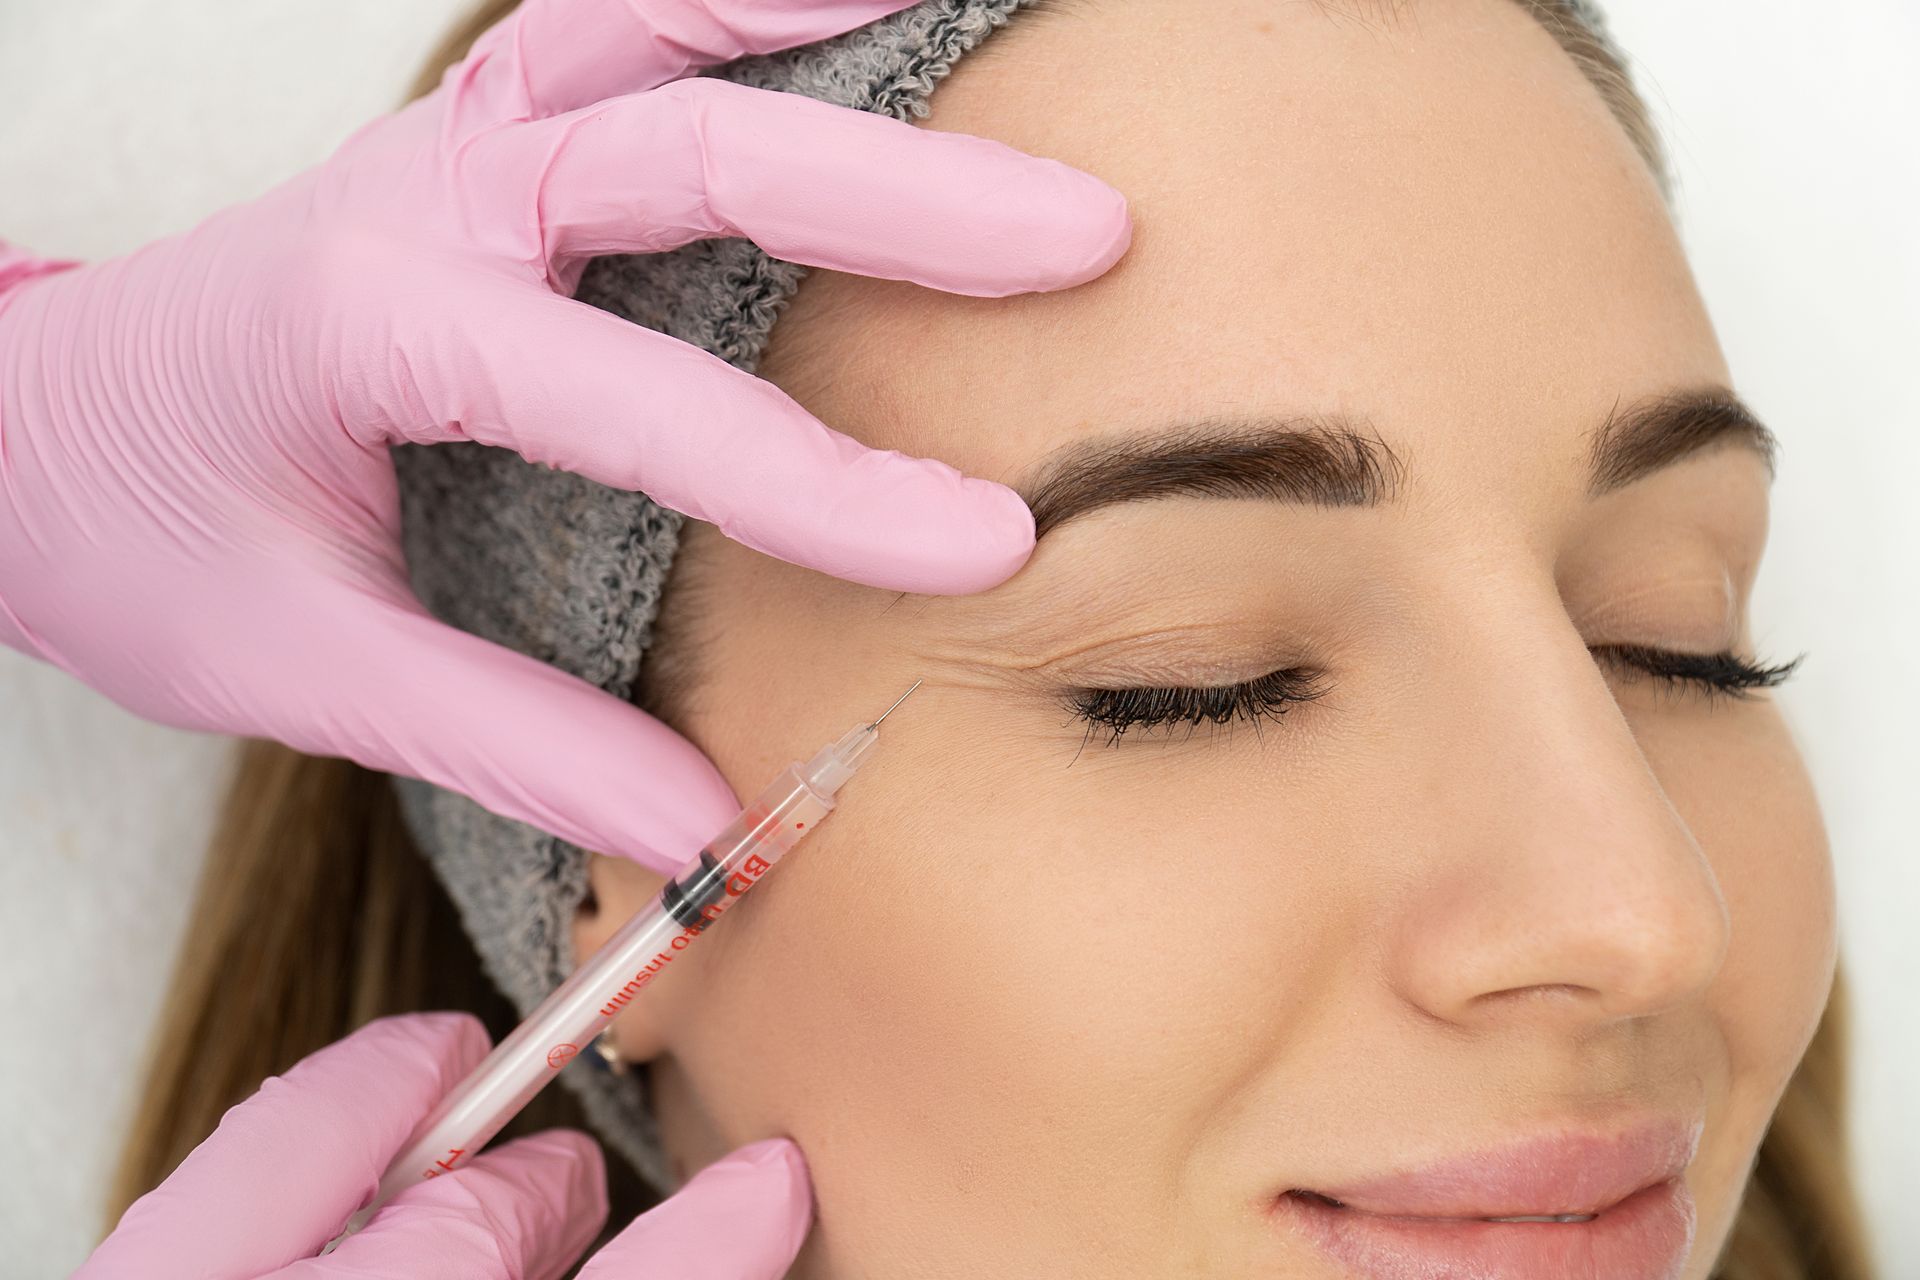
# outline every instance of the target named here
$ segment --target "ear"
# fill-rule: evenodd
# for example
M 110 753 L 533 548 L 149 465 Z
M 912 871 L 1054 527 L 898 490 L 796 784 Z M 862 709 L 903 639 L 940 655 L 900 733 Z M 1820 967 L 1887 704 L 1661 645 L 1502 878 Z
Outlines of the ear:
M 576 911 L 571 934 L 576 966 L 598 950 L 620 927 L 659 896 L 669 876 L 625 859 L 593 854 L 588 861 L 589 893 Z M 665 1052 L 664 1029 L 668 1024 L 662 1000 L 642 998 L 634 1000 L 613 1019 L 613 1042 L 623 1060 L 635 1066 L 653 1061 Z

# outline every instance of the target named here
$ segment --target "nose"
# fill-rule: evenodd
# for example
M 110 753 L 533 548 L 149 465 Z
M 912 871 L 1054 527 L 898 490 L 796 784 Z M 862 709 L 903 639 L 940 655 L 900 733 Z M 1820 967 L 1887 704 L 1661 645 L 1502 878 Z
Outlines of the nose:
M 1481 678 L 1450 682 L 1442 714 L 1452 723 L 1445 744 L 1420 747 L 1413 766 L 1437 816 L 1389 933 L 1388 967 L 1403 997 L 1435 1018 L 1468 1027 L 1518 1019 L 1596 1025 L 1655 1014 L 1697 999 L 1720 970 L 1729 942 L 1728 910 L 1711 865 L 1641 750 L 1625 715 L 1581 639 L 1565 627 L 1545 644 L 1536 630 L 1524 662 L 1514 662 L 1509 632 L 1506 662 L 1468 662 Z

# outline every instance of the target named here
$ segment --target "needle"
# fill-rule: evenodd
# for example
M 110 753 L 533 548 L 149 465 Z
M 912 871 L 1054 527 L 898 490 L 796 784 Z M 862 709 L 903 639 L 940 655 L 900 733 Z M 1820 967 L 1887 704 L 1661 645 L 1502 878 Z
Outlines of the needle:
M 876 729 L 881 721 L 882 721 L 923 683 L 923 680 L 916 680 L 913 685 L 868 727 Z

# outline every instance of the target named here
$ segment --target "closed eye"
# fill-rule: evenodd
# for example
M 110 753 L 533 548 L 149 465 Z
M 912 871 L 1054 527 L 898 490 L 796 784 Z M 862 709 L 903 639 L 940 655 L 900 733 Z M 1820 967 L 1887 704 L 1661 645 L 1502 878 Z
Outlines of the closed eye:
M 1751 698 L 1750 690 L 1778 686 L 1791 676 L 1806 657 L 1804 653 L 1781 665 L 1767 665 L 1742 658 L 1730 650 L 1709 654 L 1693 654 L 1647 646 L 1610 644 L 1589 647 L 1595 658 L 1624 672 L 1654 677 L 1670 685 L 1686 687 L 1712 700 L 1723 696 L 1742 700 Z
M 1116 745 L 1130 729 L 1188 724 L 1187 738 L 1202 724 L 1221 725 L 1238 719 L 1254 723 L 1257 732 L 1261 719 L 1278 719 L 1292 707 L 1324 696 L 1331 687 L 1320 684 L 1320 673 L 1308 668 L 1285 668 L 1234 685 L 1206 687 L 1075 689 L 1067 694 L 1067 708 L 1089 724 L 1088 737 L 1101 727 L 1108 731 L 1107 745 Z

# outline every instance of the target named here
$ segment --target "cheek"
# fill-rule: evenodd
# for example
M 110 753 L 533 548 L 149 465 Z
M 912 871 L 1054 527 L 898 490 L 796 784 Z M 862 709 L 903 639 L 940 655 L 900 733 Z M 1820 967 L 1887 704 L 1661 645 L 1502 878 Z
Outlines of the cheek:
M 1709 859 L 1727 902 L 1732 928 L 1728 953 L 1709 997 L 1731 1049 L 1736 1085 L 1776 1093 L 1796 1065 L 1814 1029 L 1830 986 L 1836 951 L 1835 896 L 1829 845 L 1815 794 L 1785 722 L 1773 706 L 1704 714 L 1722 719 L 1712 730 L 1681 725 L 1664 737 L 1657 728 L 1641 731 L 1642 746 L 1667 792 Z
M 1725 963 L 1708 995 L 1710 1015 L 1727 1054 L 1730 1088 L 1714 1109 L 1701 1153 L 1690 1179 L 1700 1206 L 1700 1241 L 1715 1246 L 1731 1230 L 1752 1161 L 1777 1105 L 1819 1022 L 1832 981 L 1836 950 L 1834 887 L 1829 846 L 1814 791 L 1783 719 L 1771 708 L 1729 717 L 1722 731 L 1644 729 L 1640 739 L 1664 787 L 1708 856 L 1726 899 L 1733 928 Z M 1713 1248 L 1701 1248 L 1696 1256 L 1710 1259 Z
M 983 1218 L 1040 1250 L 1064 1248 L 1063 1230 L 1084 1232 L 1083 1251 L 1122 1237 L 1175 1239 L 1181 1180 L 1199 1132 L 1272 1038 L 1247 1032 L 1298 1016 L 1271 976 L 1302 967 L 1274 953 L 1277 937 L 1311 950 L 1313 931 L 1256 927 L 1252 917 L 1309 894 L 1297 885 L 1234 890 L 1227 818 L 1137 825 L 1144 797 L 1175 788 L 1138 768 L 1073 783 L 968 772 L 966 781 L 943 785 L 937 807 L 861 810 L 851 802 L 739 911 L 697 981 L 722 997 L 696 1024 L 681 1020 L 675 1048 L 693 1078 L 728 1080 L 708 1108 L 732 1137 L 773 1130 L 792 1132 L 810 1156 L 820 1197 L 844 1216 L 912 1194 L 978 1229 Z M 1079 1206 L 1068 1225 L 1045 1207 L 1065 1197 Z M 1189 802 L 1201 815 L 1229 809 L 1225 785 L 1218 803 Z M 1268 974 L 1250 994 L 1246 974 Z
M 682 1052 L 697 1077 L 709 1055 L 715 1063 L 776 1053 L 790 1083 L 806 1076 L 803 1090 L 784 1089 L 761 1103 L 833 1124 L 828 1146 L 864 1139 L 885 1145 L 910 1128 L 958 1172 L 976 1161 L 1014 1161 L 1034 1128 L 1031 1154 L 1054 1144 L 1038 1121 L 1063 1100 L 1113 1094 L 1110 1081 L 1088 1081 L 1085 1064 L 1107 1062 L 1134 1072 L 1139 1064 L 1115 1052 L 1155 1032 L 1134 971 L 1135 949 L 1165 949 L 1165 923 L 1152 909 L 1167 885 L 1088 875 L 1116 836 L 1095 815 L 1065 823 L 1056 811 L 1043 823 L 1010 822 L 1008 796 L 989 808 L 922 809 L 906 824 L 872 817 L 849 806 L 739 911 L 726 947 L 715 949 L 700 981 L 724 997 L 715 1014 L 684 1036 Z

